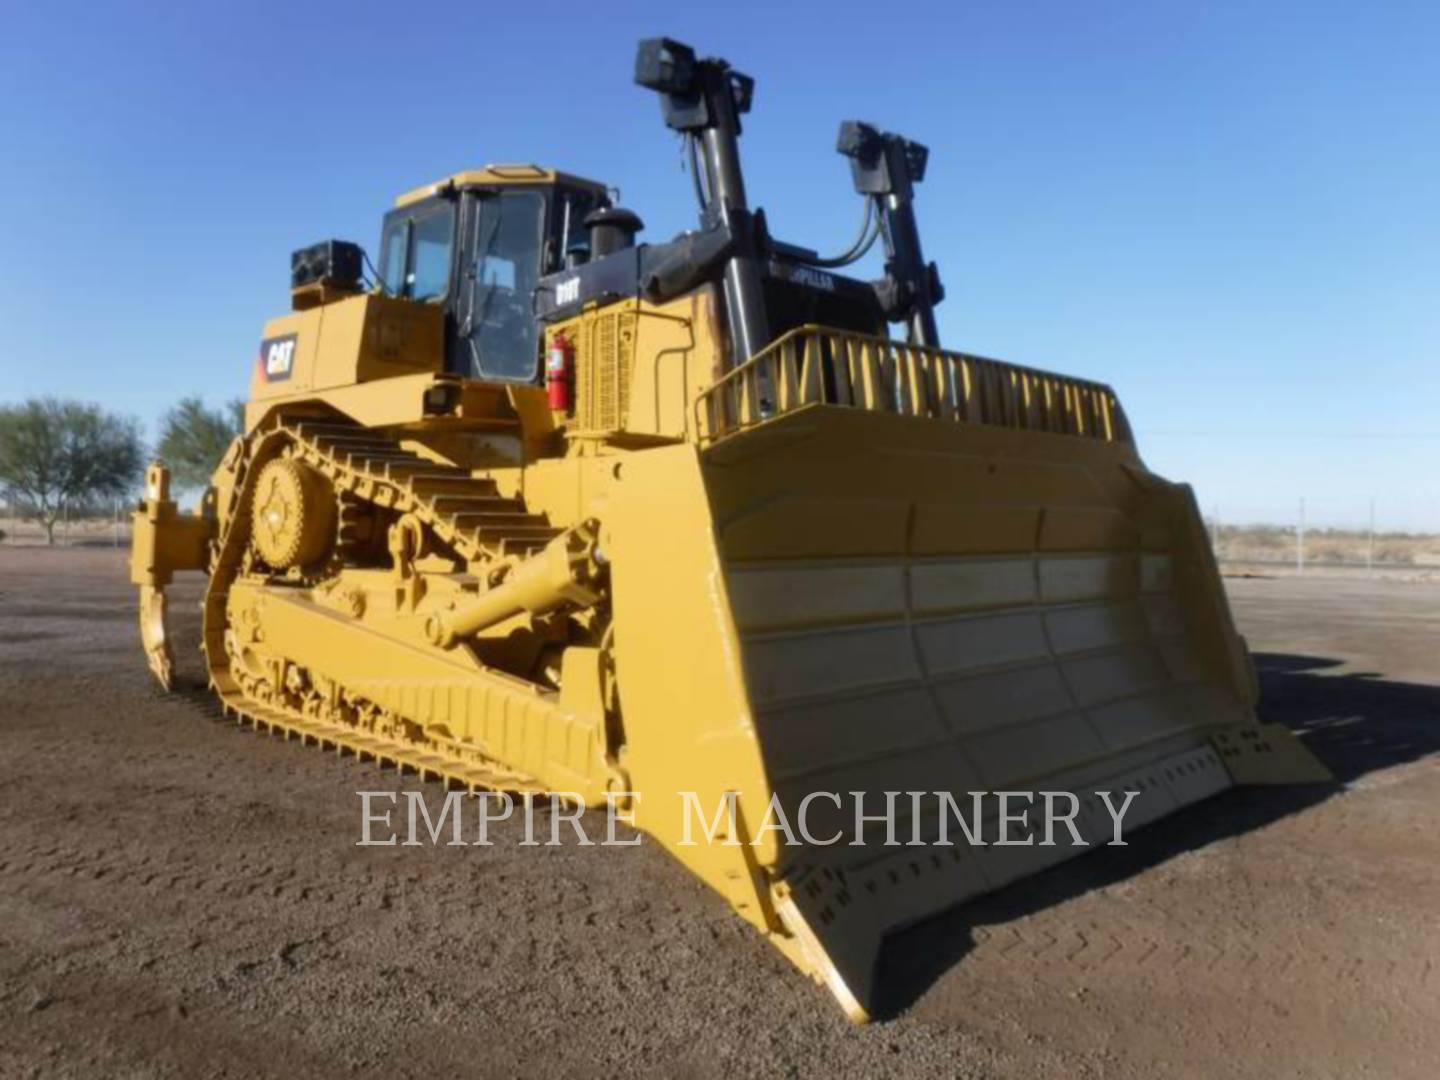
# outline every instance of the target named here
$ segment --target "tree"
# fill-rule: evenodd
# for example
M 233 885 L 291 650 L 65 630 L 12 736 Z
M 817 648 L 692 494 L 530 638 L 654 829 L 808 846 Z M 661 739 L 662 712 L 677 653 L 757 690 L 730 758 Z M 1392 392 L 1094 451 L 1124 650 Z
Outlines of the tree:
M 233 438 L 244 430 L 244 402 L 235 399 L 219 410 L 207 409 L 199 397 L 186 397 L 166 413 L 162 421 L 158 455 L 170 469 L 177 486 L 190 489 L 205 488 Z
M 47 398 L 29 400 L 20 405 L 0 407 L 0 489 L 22 517 L 39 522 L 45 530 L 49 544 L 54 544 L 54 528 L 67 505 L 122 495 L 140 479 L 144 454 L 137 421 L 105 412 L 96 405 Z

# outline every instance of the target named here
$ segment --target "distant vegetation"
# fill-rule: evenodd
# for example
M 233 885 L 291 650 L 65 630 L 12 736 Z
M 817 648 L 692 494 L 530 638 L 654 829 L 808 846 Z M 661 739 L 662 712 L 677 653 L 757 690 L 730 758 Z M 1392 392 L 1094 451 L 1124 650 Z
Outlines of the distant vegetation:
M 39 523 L 49 544 L 54 544 L 56 524 L 70 511 L 85 509 L 133 490 L 141 477 L 144 453 L 137 420 L 105 412 L 97 405 L 48 398 L 34 399 L 12 406 L 0 406 L 0 493 L 19 518 Z
M 13 542 L 55 542 L 58 527 L 64 522 L 67 543 L 101 530 L 106 537 L 116 527 L 116 499 L 137 495 L 147 454 L 137 420 L 108 412 L 96 405 L 47 397 L 0 407 L 0 516 L 7 519 Z M 234 401 L 210 410 L 198 396 L 183 398 L 162 417 L 156 453 L 170 467 L 177 490 L 203 490 L 233 439 L 243 431 L 244 402 Z M 29 528 L 14 528 L 12 521 L 31 523 Z M 0 531 L 0 541 L 7 539 L 6 531 Z
M 204 489 L 232 440 L 243 431 L 244 402 L 233 400 L 220 409 L 208 409 L 199 397 L 191 396 L 183 399 L 167 412 L 162 421 L 157 453 L 161 460 L 170 468 L 174 482 L 181 489 Z
M 1372 537 L 1366 529 L 1317 528 L 1304 531 L 1304 554 L 1306 563 L 1336 565 L 1365 565 L 1371 556 L 1375 565 L 1424 567 L 1440 567 L 1440 535 L 1399 531 L 1376 531 Z M 1213 523 L 1209 526 L 1219 560 L 1226 562 L 1292 562 L 1296 559 L 1297 538 L 1294 526 L 1259 525 L 1239 526 L 1221 525 L 1216 538 Z

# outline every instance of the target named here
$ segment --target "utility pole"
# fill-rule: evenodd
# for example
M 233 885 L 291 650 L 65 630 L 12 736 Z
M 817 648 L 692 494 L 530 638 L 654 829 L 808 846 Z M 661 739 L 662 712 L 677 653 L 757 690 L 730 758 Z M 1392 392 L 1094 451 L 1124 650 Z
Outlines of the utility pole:
M 1373 571 L 1374 565 L 1375 514 L 1375 500 L 1373 496 L 1369 499 L 1369 518 L 1366 561 L 1367 570 Z
M 1303 576 L 1305 563 L 1304 546 L 1305 524 L 1305 501 L 1303 497 L 1299 500 L 1299 517 L 1297 531 L 1296 564 L 1298 574 Z

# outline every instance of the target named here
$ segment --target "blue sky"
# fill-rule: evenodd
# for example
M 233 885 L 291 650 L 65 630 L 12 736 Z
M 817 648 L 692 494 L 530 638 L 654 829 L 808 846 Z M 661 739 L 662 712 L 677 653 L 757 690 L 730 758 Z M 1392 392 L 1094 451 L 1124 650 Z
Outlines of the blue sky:
M 727 58 L 759 81 L 742 146 L 751 194 L 781 237 L 830 251 L 846 245 L 860 208 L 832 142 L 841 118 L 865 118 L 929 144 L 933 155 L 918 207 L 928 256 L 939 261 L 949 294 L 938 315 L 946 346 L 1108 381 L 1120 392 L 1151 468 L 1194 484 L 1203 505 L 1229 520 L 1292 519 L 1303 496 L 1312 522 L 1362 522 L 1374 497 L 1382 525 L 1440 529 L 1440 62 L 1440 4 L 1144 3 L 677 4 L 33 3 L 0 0 L 0 329 L 0 401 L 47 393 L 88 397 L 151 423 L 178 396 L 242 397 L 262 321 L 286 308 L 289 251 L 330 235 L 375 245 L 380 214 L 398 192 L 483 161 L 535 160 L 617 184 L 656 240 L 693 224 L 690 186 L 652 95 L 630 84 L 635 39 L 665 33 Z

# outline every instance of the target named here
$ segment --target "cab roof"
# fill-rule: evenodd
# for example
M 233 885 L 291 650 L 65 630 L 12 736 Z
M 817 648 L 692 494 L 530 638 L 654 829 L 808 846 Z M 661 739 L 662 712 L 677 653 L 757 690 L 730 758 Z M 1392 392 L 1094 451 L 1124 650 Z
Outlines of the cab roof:
M 561 183 L 574 186 L 589 188 L 603 195 L 606 189 L 604 184 L 570 174 L 532 164 L 503 163 L 486 165 L 480 168 L 456 173 L 435 182 L 402 194 L 394 201 L 397 208 L 404 207 L 437 194 L 449 185 L 459 188 L 475 186 L 512 185 L 545 183 L 552 184 Z

